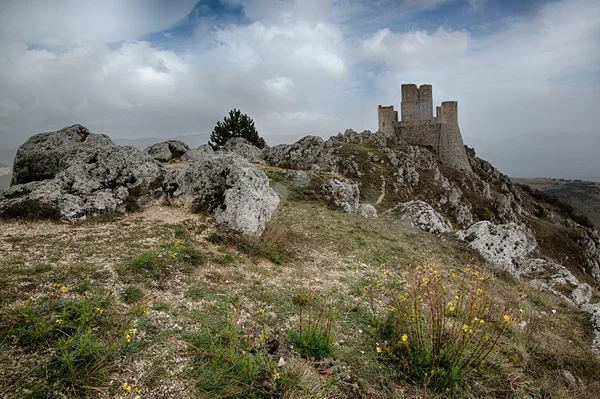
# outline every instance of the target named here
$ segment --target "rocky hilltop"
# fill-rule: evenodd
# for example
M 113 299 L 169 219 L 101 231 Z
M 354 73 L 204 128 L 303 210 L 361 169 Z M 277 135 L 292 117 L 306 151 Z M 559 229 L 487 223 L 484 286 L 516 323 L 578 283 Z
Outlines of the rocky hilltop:
M 195 148 L 174 140 L 153 145 L 142 152 L 130 146 L 116 146 L 108 136 L 93 133 L 79 124 L 58 131 L 34 135 L 17 150 L 11 187 L 0 195 L 0 215 L 6 228 L 1 249 L 8 254 L 21 249 L 28 258 L 23 267 L 37 268 L 40 262 L 48 262 L 47 278 L 60 271 L 61 257 L 49 258 L 35 245 L 35 255 L 22 245 L 20 234 L 38 240 L 44 228 L 100 234 L 91 222 L 102 216 L 129 213 L 119 222 L 106 222 L 109 230 L 121 222 L 124 234 L 137 225 L 144 227 L 134 246 L 159 240 L 151 233 L 156 211 L 177 217 L 180 234 L 208 251 L 194 273 L 210 288 L 231 283 L 237 298 L 245 298 L 253 305 L 234 305 L 252 325 L 252 311 L 263 315 L 274 294 L 306 282 L 325 289 L 331 281 L 341 296 L 350 298 L 344 324 L 367 296 L 371 269 L 395 262 L 399 275 L 404 262 L 443 263 L 454 271 L 465 260 L 491 272 L 505 291 L 497 293 L 499 301 L 519 306 L 533 296 L 539 299 L 528 304 L 531 318 L 516 327 L 513 338 L 521 341 L 532 326 L 558 326 L 555 320 L 539 321 L 558 306 L 575 331 L 583 331 L 575 343 L 558 331 L 542 345 L 570 340 L 592 365 L 600 355 L 600 233 L 578 224 L 553 205 L 536 199 L 484 160 L 467 151 L 470 170 L 443 163 L 430 148 L 393 140 L 381 133 L 347 131 L 325 140 L 310 135 L 292 144 L 283 144 L 261 150 L 242 139 L 232 139 L 218 152 L 205 145 Z M 523 367 L 557 359 L 540 359 L 529 353 L 506 354 L 501 351 L 497 354 L 504 377 L 511 381 L 506 392 L 528 394 L 550 383 Z M 325 378 L 336 377 L 339 397 L 395 397 L 392 387 L 377 393 L 373 381 L 383 377 L 328 372 Z M 545 388 L 551 395 L 562 389 L 564 394 L 594 392 L 589 376 L 574 362 L 553 367 L 552 372 L 560 374 L 561 388 Z M 265 256 L 275 263 L 285 263 L 284 257 L 295 252 L 281 275 L 290 277 L 259 300 L 248 294 L 249 279 L 278 280 L 265 262 L 244 260 L 248 256 Z M 147 283 L 146 301 L 156 304 L 181 289 L 180 274 L 172 270 L 173 283 L 158 276 L 158 285 Z M 0 289 L 6 290 L 7 313 L 23 305 L 15 291 L 21 282 L 30 296 L 47 295 L 46 289 L 7 277 Z M 214 262 L 211 244 L 228 254 L 227 245 L 233 245 L 241 258 L 230 277 L 215 277 L 215 270 L 228 270 L 224 260 Z M 362 328 L 340 327 L 341 357 L 333 360 L 332 368 L 356 358 L 357 348 L 343 349 L 345 342 L 362 335 Z M 129 280 L 123 276 L 112 254 L 104 277 L 123 289 Z M 268 329 L 279 332 L 278 345 L 285 343 L 285 326 L 296 319 L 279 319 L 273 310 Z M 296 242 L 296 249 L 274 249 L 273 230 L 277 224 L 302 238 L 293 239 L 281 230 L 275 237 L 288 237 L 282 248 Z M 475 395 L 486 394 L 474 379 L 460 389 Z M 160 389 L 147 384 L 148 397 L 168 397 Z M 74 223 L 56 228 L 42 223 L 41 218 Z M 3 376 L 18 386 L 20 374 L 3 370 Z M 169 371 L 168 375 L 183 384 L 181 397 L 189 397 L 191 388 Z M 257 251 L 249 242 L 269 242 L 267 252 Z M 14 356 L 21 350 L 12 340 L 9 349 Z M 196 306 L 170 298 L 189 311 Z M 174 320 L 182 314 L 173 312 L 159 316 Z M 6 337 L 13 337 L 10 323 L 3 326 Z M 144 363 L 139 371 L 146 376 L 152 366 Z M 18 233 L 21 225 L 38 233 Z M 520 345 L 505 344 L 517 351 L 527 351 Z M 310 273 L 292 277 L 308 266 Z M 371 304 L 374 310 L 383 301 L 377 300 Z M 214 295 L 205 290 L 201 298 Z M 132 248 L 122 248 L 130 257 Z M 368 367 L 356 365 L 365 374 Z M 176 257 L 176 250 L 164 256 Z M 106 257 L 91 251 L 90 256 Z M 158 333 L 166 331 L 161 323 Z

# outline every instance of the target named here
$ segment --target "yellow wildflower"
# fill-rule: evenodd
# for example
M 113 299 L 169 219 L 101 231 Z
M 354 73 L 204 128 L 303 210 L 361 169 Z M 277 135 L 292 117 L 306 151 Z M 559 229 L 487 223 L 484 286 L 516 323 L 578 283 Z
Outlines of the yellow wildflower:
M 54 286 L 54 288 L 60 288 L 61 286 L 61 284 L 56 283 L 52 286 Z
M 125 337 L 128 343 L 131 342 L 131 335 L 127 334 L 126 337 Z
M 389 276 L 390 275 L 389 271 L 385 270 L 384 270 L 383 274 L 386 276 Z
M 407 334 L 403 334 L 401 338 L 402 340 L 402 342 L 405 342 L 409 339 L 408 338 Z
M 468 328 L 468 325 L 464 324 L 463 327 L 462 326 L 464 332 L 467 332 Z
M 95 310 L 94 311 L 101 315 L 104 311 L 102 308 L 97 307 L 93 309 Z
M 56 324 L 61 325 L 63 322 L 63 320 L 61 319 L 57 319 L 55 322 Z
M 479 295 L 483 294 L 484 291 L 480 288 L 478 288 L 476 292 L 477 295 Z
M 276 380 L 280 379 L 281 378 L 280 374 L 276 372 L 276 373 L 273 374 L 273 379 Z
M 455 307 L 453 306 L 452 305 L 449 309 L 450 312 L 454 312 L 455 311 Z
M 473 332 L 473 330 L 471 329 L 469 329 L 469 333 L 472 334 Z
M 132 386 L 126 383 L 125 382 L 122 386 L 122 389 L 128 392 L 131 392 L 132 388 Z
M 522 313 L 524 312 L 523 309 L 519 309 L 519 312 Z
M 505 322 L 510 322 L 510 317 L 508 315 L 504 315 L 503 318 Z
M 382 350 L 378 345 L 376 348 L 377 353 L 381 353 L 382 351 Z
M 68 291 L 67 287 L 63 286 L 62 285 L 61 289 L 60 289 L 63 294 L 67 292 Z
M 35 301 L 35 298 L 32 296 L 30 296 L 29 299 L 31 301 Z
M 138 332 L 137 331 L 136 329 L 130 329 L 129 332 L 129 334 L 134 335 Z
M 397 309 L 393 306 L 391 306 L 390 309 L 391 312 L 396 312 Z
M 479 323 L 482 325 L 486 324 L 484 323 L 486 322 L 482 319 L 478 321 L 480 322 Z
M 144 309 L 143 314 L 143 315 L 147 315 L 148 314 L 148 310 L 146 309 Z
M 455 294 L 454 299 L 458 301 L 460 298 L 457 294 L 456 296 Z

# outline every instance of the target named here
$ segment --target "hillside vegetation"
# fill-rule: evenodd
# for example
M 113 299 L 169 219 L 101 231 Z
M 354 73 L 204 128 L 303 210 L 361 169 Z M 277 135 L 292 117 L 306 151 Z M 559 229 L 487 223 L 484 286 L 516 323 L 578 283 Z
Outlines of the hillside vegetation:
M 281 200 L 261 234 L 240 234 L 215 221 L 214 211 L 198 203 L 191 209 L 177 201 L 175 188 L 164 184 L 165 195 L 134 208 L 135 212 L 97 215 L 75 223 L 21 218 L 0 220 L 0 398 L 100 397 L 127 398 L 597 398 L 600 391 L 600 360 L 593 350 L 598 334 L 583 308 L 599 302 L 598 277 L 582 240 L 595 237 L 591 230 L 573 223 L 551 204 L 536 201 L 483 160 L 472 158 L 473 174 L 437 162 L 435 155 L 425 148 L 398 143 L 378 143 L 377 135 L 349 133 L 338 138 L 311 158 L 309 145 L 273 149 L 252 167 L 264 172 Z M 460 239 L 454 230 L 467 229 L 482 220 L 533 234 L 538 243 L 527 256 L 564 266 L 562 283 L 542 269 L 515 277 L 472 247 L 473 241 Z M 378 217 L 340 210 L 340 199 L 323 188 L 333 179 L 358 186 L 360 204 L 373 204 Z M 396 205 L 423 200 L 440 214 L 443 233 L 425 232 L 422 222 L 405 217 Z M 183 173 L 192 161 L 171 160 L 166 165 L 170 173 Z M 574 291 L 588 287 L 590 297 L 580 306 Z M 307 172 L 289 171 L 303 161 L 319 166 Z M 527 261 L 515 258 L 510 260 L 523 271 Z M 301 146 L 300 157 L 288 156 Z

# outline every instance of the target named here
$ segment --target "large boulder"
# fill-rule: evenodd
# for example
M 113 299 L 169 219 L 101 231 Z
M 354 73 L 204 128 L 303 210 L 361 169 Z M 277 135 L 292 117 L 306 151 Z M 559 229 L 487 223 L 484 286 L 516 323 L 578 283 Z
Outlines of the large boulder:
M 190 149 L 188 145 L 181 141 L 177 140 L 168 140 L 168 141 L 157 143 L 146 148 L 144 151 L 150 155 L 156 160 L 160 162 L 167 162 L 173 159 L 179 159 Z
M 165 182 L 171 197 L 175 200 L 207 210 L 213 214 L 218 223 L 222 223 L 233 230 L 252 235 L 260 235 L 279 204 L 279 197 L 269 186 L 269 180 L 265 173 L 252 165 L 246 160 L 234 154 L 222 154 L 216 153 L 206 155 L 200 160 L 181 170 L 173 171 Z
M 470 247 L 478 251 L 488 263 L 490 267 L 505 271 L 514 276 L 520 275 L 525 267 L 525 261 L 527 256 L 537 247 L 537 243 L 531 230 L 524 225 L 512 223 L 496 225 L 488 221 L 481 221 L 464 230 L 457 232 L 459 238 L 468 242 Z
M 80 162 L 91 162 L 99 148 L 115 145 L 108 136 L 90 133 L 88 129 L 80 125 L 73 125 L 54 132 L 40 133 L 29 138 L 18 150 L 15 157 L 13 167 L 13 175 L 11 185 L 14 185 L 54 178 L 59 172 L 63 171 L 75 163 Z
M 119 211 L 135 209 L 142 203 L 160 195 L 162 182 L 166 173 L 165 169 L 151 157 L 131 146 L 119 147 L 106 140 L 104 147 L 97 144 L 78 152 L 73 150 L 61 153 L 50 144 L 61 145 L 70 140 L 60 137 L 66 133 L 65 129 L 54 133 L 57 137 L 48 136 L 34 147 L 29 139 L 19 150 L 24 159 L 29 157 L 29 149 L 33 154 L 43 153 L 44 148 L 50 153 L 59 154 L 55 163 L 49 165 L 69 166 L 53 174 L 51 178 L 14 185 L 0 197 L 0 217 L 54 218 L 72 222 L 84 219 L 88 216 L 92 216 Z M 35 170 L 41 171 L 41 161 Z M 67 135 L 71 135 L 73 131 L 67 131 Z
M 358 185 L 345 180 L 331 179 L 323 186 L 323 190 L 325 198 L 329 204 L 338 209 L 343 210 L 348 213 L 357 213 L 359 208 L 360 191 Z
M 199 146 L 199 147 L 195 149 L 191 149 L 187 151 L 181 156 L 181 160 L 184 161 L 193 162 L 198 161 L 202 159 L 206 156 L 214 153 L 213 149 L 207 144 L 204 144 Z
M 436 210 L 424 201 L 416 200 L 400 204 L 383 213 L 385 214 L 396 213 L 401 214 L 400 220 L 405 221 L 409 221 L 412 226 L 434 234 L 439 234 L 453 231 L 451 226 L 442 215 L 435 211 Z
M 252 144 L 245 139 L 241 137 L 234 137 L 226 142 L 220 149 L 220 151 L 225 152 L 233 153 L 238 155 L 250 162 L 255 162 L 261 159 L 261 149 Z
M 314 169 L 325 171 L 331 171 L 337 169 L 337 159 L 331 155 L 331 148 L 325 148 L 324 143 L 322 138 L 315 136 L 307 136 L 292 144 L 282 144 L 267 148 L 262 150 L 262 157 L 268 164 L 284 168 L 305 170 Z

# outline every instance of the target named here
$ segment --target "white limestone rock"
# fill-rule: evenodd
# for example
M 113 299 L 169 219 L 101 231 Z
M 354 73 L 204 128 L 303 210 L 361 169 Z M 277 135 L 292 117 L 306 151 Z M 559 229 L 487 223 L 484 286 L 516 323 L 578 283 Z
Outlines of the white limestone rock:
M 519 225 L 515 223 L 496 225 L 488 221 L 481 221 L 464 230 L 458 231 L 457 235 L 459 238 L 468 242 L 470 247 L 478 251 L 492 268 L 505 271 L 514 276 L 519 275 L 527 256 L 537 247 L 537 243 L 533 234 L 525 225 Z
M 187 151 L 181 156 L 181 160 L 184 161 L 193 162 L 198 161 L 205 157 L 207 154 L 210 155 L 214 153 L 213 149 L 207 144 L 204 144 L 199 146 L 199 147 L 195 149 L 191 149 Z
M 220 149 L 220 151 L 225 152 L 233 153 L 238 155 L 250 162 L 255 162 L 261 160 L 261 149 L 249 142 L 245 139 L 241 137 L 234 137 L 226 142 Z
M 401 214 L 400 220 L 405 220 L 410 222 L 412 226 L 431 233 L 436 234 L 451 232 L 452 228 L 451 224 L 447 222 L 443 216 L 437 212 L 430 205 L 423 201 L 417 200 L 400 204 L 389 210 L 384 212 L 384 214 L 395 213 Z
M 373 205 L 369 204 L 360 204 L 357 209 L 357 213 L 367 219 L 373 219 L 377 218 L 377 211 L 376 209 Z
M 168 141 L 157 143 L 146 148 L 144 151 L 150 155 L 156 160 L 160 162 L 167 162 L 173 159 L 179 159 L 190 149 L 188 145 L 181 141 L 177 140 L 168 140 Z
M 280 201 L 279 196 L 269 187 L 269 179 L 263 171 L 253 166 L 246 160 L 235 154 L 215 154 L 207 156 L 184 169 L 172 172 L 165 183 L 170 187 L 169 194 L 174 200 L 206 209 L 213 214 L 217 222 L 222 223 L 231 229 L 250 235 L 260 235 L 275 211 Z
M 359 205 L 360 191 L 358 185 L 346 180 L 330 179 L 323 187 L 324 194 L 326 201 L 336 208 L 341 209 L 348 213 L 357 213 Z
M 37 141 L 39 135 L 19 148 L 21 159 L 28 159 L 34 154 L 40 154 L 46 151 L 56 157 L 53 164 L 44 172 L 43 166 L 50 162 L 41 157 L 28 172 L 20 175 L 20 179 L 45 176 L 52 176 L 45 179 L 18 184 L 11 187 L 0 197 L 0 216 L 6 218 L 13 217 L 50 218 L 60 219 L 71 222 L 82 220 L 87 217 L 127 210 L 126 205 L 142 204 L 160 196 L 162 192 L 161 187 L 166 171 L 163 166 L 149 155 L 130 146 L 118 147 L 101 135 L 98 140 L 90 140 L 90 134 L 81 143 L 90 141 L 89 146 L 78 151 L 73 150 L 73 144 L 69 136 L 75 134 L 83 136 L 87 129 L 79 125 L 75 130 L 73 126 L 51 134 L 43 134 L 44 140 Z M 59 146 L 64 145 L 68 149 L 61 153 Z M 61 137 L 66 134 L 67 138 Z

